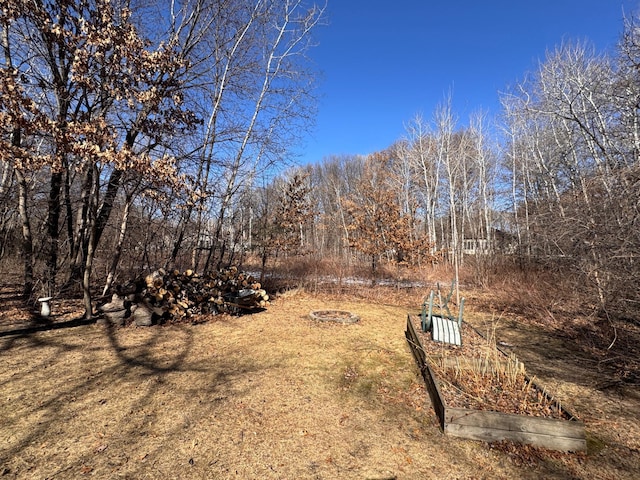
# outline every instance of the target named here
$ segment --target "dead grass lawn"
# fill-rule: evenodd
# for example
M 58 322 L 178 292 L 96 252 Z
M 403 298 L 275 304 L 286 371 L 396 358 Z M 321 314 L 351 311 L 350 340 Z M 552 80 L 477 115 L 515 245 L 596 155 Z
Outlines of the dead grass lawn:
M 373 304 L 369 301 L 329 298 L 296 292 L 277 299 L 266 312 L 239 318 L 220 316 L 205 324 L 113 329 L 92 325 L 0 337 L 0 475 L 5 478 L 246 479 L 424 479 L 569 478 L 599 479 L 640 478 L 640 457 L 638 441 L 638 397 L 624 397 L 579 385 L 579 391 L 594 402 L 576 402 L 574 410 L 587 422 L 590 450 L 587 455 L 562 454 L 521 447 L 488 444 L 445 437 L 440 431 L 423 384 L 403 335 L 407 310 L 421 304 L 421 298 L 410 299 L 399 305 Z M 311 309 L 345 309 L 360 315 L 360 322 L 351 325 L 316 322 L 307 317 Z M 575 388 L 571 378 L 560 378 L 555 386 L 564 394 Z M 625 437 L 615 438 L 615 428 L 631 430 Z M 1 324 L 8 325 L 9 310 L 3 310 Z

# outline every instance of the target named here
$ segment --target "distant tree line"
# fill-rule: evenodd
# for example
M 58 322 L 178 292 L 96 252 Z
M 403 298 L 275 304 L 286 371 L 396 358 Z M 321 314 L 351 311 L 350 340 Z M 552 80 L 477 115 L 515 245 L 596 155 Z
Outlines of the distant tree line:
M 634 18 L 627 19 L 616 51 L 609 55 L 599 54 L 584 43 L 567 43 L 548 53 L 535 70 L 501 97 L 502 117 L 490 123 L 485 115 L 476 112 L 462 126 L 452 110 L 452 98 L 446 98 L 428 121 L 418 116 L 406 125 L 406 135 L 385 150 L 363 157 L 334 157 L 297 171 L 309 178 L 308 199 L 315 212 L 301 225 L 300 246 L 304 245 L 306 254 L 336 258 L 344 262 L 369 263 L 374 271 L 379 262 L 419 266 L 444 261 L 457 270 L 472 256 L 478 282 L 486 282 L 497 261 L 506 259 L 522 268 L 542 268 L 569 280 L 591 305 L 602 312 L 635 316 L 640 310 L 640 162 L 640 27 Z
M 502 116 L 494 120 L 479 112 L 460 122 L 448 96 L 428 119 L 418 116 L 408 122 L 405 135 L 384 150 L 365 156 L 333 156 L 311 165 L 287 168 L 290 148 L 313 115 L 314 68 L 306 60 L 314 29 L 322 22 L 324 7 L 300 0 L 234 0 L 219 2 L 146 3 L 108 0 L 6 0 L 1 9 L 3 58 L 0 70 L 0 253 L 7 264 L 20 258 L 26 296 L 81 289 L 90 315 L 92 286 L 106 293 L 119 276 L 160 267 L 210 270 L 253 258 L 266 272 L 275 261 L 332 260 L 346 267 L 365 266 L 375 274 L 382 266 L 421 267 L 445 263 L 457 272 L 470 263 L 484 284 L 504 259 L 522 268 L 543 268 L 574 280 L 594 306 L 607 313 L 640 311 L 640 211 L 640 28 L 634 18 L 626 20 L 616 52 L 602 55 L 583 43 L 564 44 L 548 54 L 527 77 L 501 96 Z

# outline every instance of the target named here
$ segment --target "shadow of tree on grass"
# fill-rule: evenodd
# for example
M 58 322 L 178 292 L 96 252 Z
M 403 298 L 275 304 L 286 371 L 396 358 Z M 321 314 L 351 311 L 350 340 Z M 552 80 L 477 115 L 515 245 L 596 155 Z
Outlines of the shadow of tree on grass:
M 157 455 L 162 449 L 175 454 L 175 449 L 162 440 L 175 441 L 181 430 L 215 411 L 217 402 L 224 401 L 236 380 L 254 371 L 256 367 L 233 352 L 213 359 L 193 354 L 195 330 L 190 326 L 155 327 L 142 329 L 119 329 L 97 326 L 84 326 L 80 328 L 39 331 L 0 338 L 0 349 L 6 359 L 0 381 L 4 394 L 0 400 L 3 422 L 0 431 L 4 439 L 0 443 L 0 463 L 7 478 L 46 472 L 48 477 L 77 475 L 90 472 L 108 475 L 122 467 L 131 470 L 130 458 L 143 439 L 146 453 L 138 454 L 138 460 Z M 98 456 L 114 456 L 105 462 Z M 141 472 L 149 466 L 140 465 Z

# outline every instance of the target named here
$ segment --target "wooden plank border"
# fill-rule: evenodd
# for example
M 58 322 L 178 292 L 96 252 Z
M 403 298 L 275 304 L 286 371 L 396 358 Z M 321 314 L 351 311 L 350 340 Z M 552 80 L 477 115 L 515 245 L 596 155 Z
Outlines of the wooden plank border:
M 564 451 L 586 451 L 586 441 L 584 423 L 578 420 L 555 400 L 548 392 L 529 380 L 534 388 L 538 389 L 551 400 L 555 402 L 558 408 L 568 416 L 570 420 L 564 420 L 480 410 L 448 407 L 440 391 L 438 380 L 428 364 L 424 349 L 409 315 L 405 335 L 411 351 L 424 379 L 436 414 L 440 421 L 441 428 L 444 433 L 451 436 L 491 442 L 506 440 Z
M 411 350 L 418 366 L 425 381 L 432 403 L 440 422 L 441 429 L 445 431 L 445 417 L 446 405 L 443 397 L 440 392 L 439 385 L 433 373 L 426 360 L 426 355 L 409 315 L 407 321 L 407 330 L 405 334 Z

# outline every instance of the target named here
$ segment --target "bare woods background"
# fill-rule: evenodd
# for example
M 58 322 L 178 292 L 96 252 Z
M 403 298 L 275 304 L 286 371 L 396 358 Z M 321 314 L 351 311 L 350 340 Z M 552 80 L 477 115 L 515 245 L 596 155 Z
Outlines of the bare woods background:
M 355 277 L 407 279 L 452 278 L 498 289 L 508 281 L 523 288 L 561 288 L 599 315 L 637 320 L 640 307 L 640 165 L 640 30 L 634 18 L 627 18 L 616 51 L 596 53 L 586 42 L 560 45 L 501 97 L 503 110 L 497 119 L 478 112 L 463 120 L 454 113 L 450 96 L 427 118 L 418 116 L 408 121 L 405 135 L 385 150 L 366 156 L 337 156 L 320 159 L 313 165 L 296 166 L 289 152 L 314 116 L 315 67 L 305 55 L 313 45 L 313 33 L 324 22 L 324 6 L 301 0 L 270 2 L 252 0 L 163 2 L 104 0 L 6 0 L 0 10 L 3 55 L 0 61 L 0 262 L 4 272 L 19 272 L 26 298 L 82 292 L 87 315 L 91 315 L 93 297 L 107 293 L 113 284 L 161 267 L 207 271 L 233 265 L 298 284 Z

